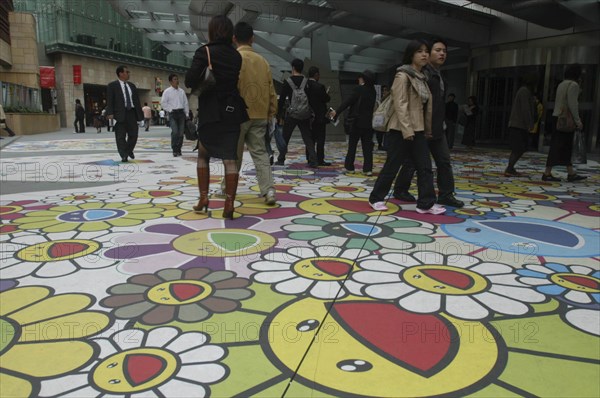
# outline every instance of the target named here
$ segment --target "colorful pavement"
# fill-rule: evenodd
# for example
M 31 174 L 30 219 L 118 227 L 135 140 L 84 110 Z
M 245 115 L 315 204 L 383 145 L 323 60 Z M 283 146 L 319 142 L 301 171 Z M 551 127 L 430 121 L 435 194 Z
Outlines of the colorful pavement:
M 373 212 L 366 200 L 376 177 L 342 172 L 344 145 L 329 143 L 327 151 L 335 165 L 314 170 L 306 168 L 300 145 L 295 141 L 286 167 L 274 167 L 279 204 L 267 207 L 258 195 L 253 165 L 245 156 L 234 221 L 221 218 L 223 199 L 212 196 L 208 215 L 192 212 L 197 196 L 194 156 L 187 142 L 182 159 L 170 156 L 168 138 L 141 136 L 134 163 L 118 164 L 113 137 L 104 134 L 84 140 L 70 137 L 48 141 L 16 140 L 2 149 L 0 300 L 0 397 L 87 397 L 295 397 L 366 396 L 389 397 L 452 396 L 502 397 L 523 396 L 600 397 L 600 166 L 593 160 L 577 169 L 590 177 L 582 183 L 540 182 L 545 155 L 527 154 L 518 168 L 527 176 L 510 180 L 503 176 L 508 151 L 454 149 L 457 196 L 467 205 L 438 216 L 417 214 L 414 205 L 390 199 L 388 212 Z M 217 161 L 211 164 L 211 190 L 217 190 L 222 166 Z M 385 154 L 377 152 L 375 171 L 383 164 Z

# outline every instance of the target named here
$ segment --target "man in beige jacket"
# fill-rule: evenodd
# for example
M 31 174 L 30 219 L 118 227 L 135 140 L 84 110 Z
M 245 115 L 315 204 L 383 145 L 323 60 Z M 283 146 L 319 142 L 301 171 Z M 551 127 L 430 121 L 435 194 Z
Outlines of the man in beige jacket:
M 265 143 L 265 137 L 268 121 L 276 114 L 277 106 L 277 100 L 274 88 L 270 67 L 267 61 L 253 50 L 252 45 L 254 36 L 252 27 L 247 22 L 239 22 L 234 28 L 234 41 L 242 58 L 242 65 L 239 78 L 238 86 L 241 95 L 246 103 L 249 120 L 241 124 L 238 146 L 237 160 L 238 170 L 241 168 L 244 145 L 245 144 L 254 162 L 260 192 L 268 205 L 274 205 L 276 201 L 273 177 L 270 162 Z

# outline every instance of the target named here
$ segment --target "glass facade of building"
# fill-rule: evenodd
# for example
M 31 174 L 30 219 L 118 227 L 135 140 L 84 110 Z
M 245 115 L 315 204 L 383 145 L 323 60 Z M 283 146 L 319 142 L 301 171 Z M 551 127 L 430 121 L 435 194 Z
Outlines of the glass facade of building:
M 152 41 L 145 37 L 144 31 L 134 27 L 115 11 L 107 1 L 103 0 L 14 0 L 15 11 L 32 13 L 36 17 L 38 42 L 46 46 L 46 53 L 51 54 L 55 52 L 70 52 L 105 58 L 111 58 L 147 66 L 163 66 L 167 64 L 173 66 L 188 67 L 192 62 L 181 53 L 171 52 L 159 43 Z

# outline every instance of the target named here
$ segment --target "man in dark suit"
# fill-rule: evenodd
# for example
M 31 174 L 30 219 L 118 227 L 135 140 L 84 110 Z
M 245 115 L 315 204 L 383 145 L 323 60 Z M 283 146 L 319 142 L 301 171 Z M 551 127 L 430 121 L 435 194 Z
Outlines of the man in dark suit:
M 324 85 L 320 84 L 318 81 L 320 77 L 319 69 L 315 66 L 311 66 L 308 71 L 309 80 L 308 87 L 308 98 L 310 106 L 314 113 L 314 117 L 311 126 L 311 137 L 316 147 L 317 158 L 319 166 L 330 166 L 332 163 L 324 161 L 324 148 L 326 136 L 326 124 L 328 120 L 326 117 L 327 111 L 327 103 L 331 100 Z M 309 160 L 308 148 L 305 155 Z
M 114 129 L 117 146 L 122 162 L 128 162 L 128 158 L 135 159 L 133 151 L 137 142 L 138 136 L 138 122 L 144 120 L 140 101 L 138 95 L 136 86 L 128 81 L 130 77 L 130 72 L 126 66 L 121 65 L 117 67 L 116 72 L 118 79 L 108 84 L 107 91 L 107 99 L 106 114 L 109 120 L 117 120 Z
M 372 176 L 373 160 L 373 136 L 372 121 L 374 108 L 376 100 L 376 92 L 374 87 L 375 77 L 374 73 L 370 70 L 366 70 L 358 75 L 358 86 L 355 87 L 350 97 L 343 101 L 339 108 L 330 114 L 336 119 L 345 109 L 349 108 L 349 114 L 345 117 L 351 117 L 354 121 L 349 125 L 348 138 L 348 148 L 345 160 L 345 169 L 349 172 L 355 172 L 355 167 L 354 163 L 359 139 L 362 146 L 364 162 L 363 163 L 363 173 L 369 176 Z

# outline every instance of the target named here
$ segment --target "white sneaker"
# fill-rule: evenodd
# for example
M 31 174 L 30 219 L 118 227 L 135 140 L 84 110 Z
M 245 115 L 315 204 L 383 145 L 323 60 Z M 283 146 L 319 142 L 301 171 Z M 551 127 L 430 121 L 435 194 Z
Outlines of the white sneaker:
M 367 176 L 371 176 L 374 174 L 370 171 L 363 173 Z
M 267 193 L 265 195 L 265 201 L 267 205 L 275 205 L 276 203 L 275 190 L 273 189 L 269 189 Z
M 369 202 L 370 205 L 374 210 L 379 211 L 387 211 L 388 209 L 388 208 L 385 203 L 386 202 L 381 201 L 380 202 L 372 203 Z
M 416 211 L 421 214 L 432 214 L 437 215 L 442 214 L 446 212 L 446 208 L 443 207 L 436 204 L 434 204 L 431 208 L 427 209 L 424 209 L 416 208 Z

